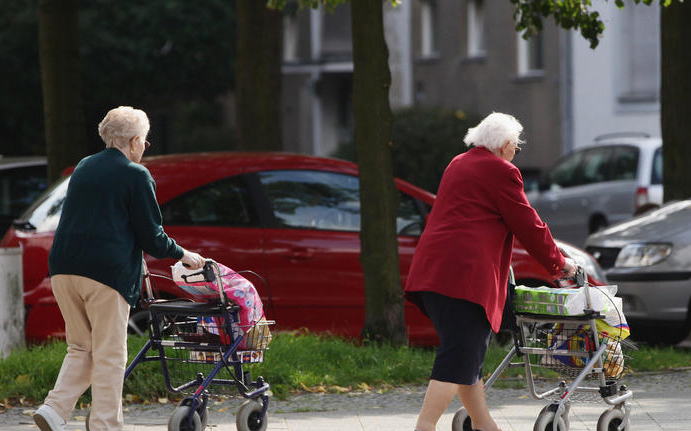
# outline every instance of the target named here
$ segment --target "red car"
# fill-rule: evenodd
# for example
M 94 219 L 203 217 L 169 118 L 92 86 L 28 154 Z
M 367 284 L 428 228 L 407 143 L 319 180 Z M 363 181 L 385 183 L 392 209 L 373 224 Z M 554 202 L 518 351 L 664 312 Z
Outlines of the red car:
M 278 322 L 277 329 L 305 328 L 357 337 L 364 323 L 364 290 L 359 255 L 360 246 L 359 233 L 360 224 L 357 167 L 354 163 L 334 159 L 281 153 L 202 153 L 149 157 L 144 162 L 157 183 L 157 193 L 167 233 L 184 247 L 198 252 L 236 270 L 252 270 L 264 279 L 245 274 L 254 283 L 263 299 L 268 317 Z M 64 336 L 64 323 L 50 288 L 47 259 L 70 178 L 66 177 L 30 207 L 24 215 L 9 229 L 2 242 L 3 247 L 23 246 L 27 340 L 35 341 Z M 404 283 L 414 250 L 436 196 L 401 180 L 395 180 L 401 199 L 397 219 L 401 275 Z M 535 285 L 552 284 L 552 279 L 545 270 L 517 244 L 512 255 L 518 284 Z M 406 304 L 406 324 L 411 343 L 418 345 L 434 345 L 437 341 L 433 326 L 413 305 Z M 561 249 L 588 267 L 591 278 L 605 279 L 596 263 L 587 253 L 560 242 Z M 161 278 L 153 278 L 159 297 L 168 298 L 184 296 L 183 292 L 171 282 Z M 151 273 L 170 277 L 171 260 L 155 260 L 146 256 Z M 135 331 L 140 330 L 146 311 L 133 313 L 130 324 Z

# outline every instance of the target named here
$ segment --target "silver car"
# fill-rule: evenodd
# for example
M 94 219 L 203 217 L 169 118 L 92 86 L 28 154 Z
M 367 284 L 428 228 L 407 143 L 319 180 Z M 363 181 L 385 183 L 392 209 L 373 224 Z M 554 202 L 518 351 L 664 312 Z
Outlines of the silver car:
M 639 134 L 624 133 L 599 136 L 593 145 L 582 147 L 566 155 L 544 175 L 540 182 L 539 190 L 528 193 L 529 201 L 550 228 L 556 238 L 581 246 L 588 235 L 610 225 L 630 218 L 635 214 L 657 207 L 662 203 L 662 162 L 661 139 Z
M 611 227 L 589 236 L 586 242 L 586 250 L 596 258 L 605 271 L 608 281 L 619 286 L 617 295 L 623 298 L 624 313 L 631 327 L 634 338 L 651 342 L 675 344 L 687 337 L 691 328 L 691 318 L 689 311 L 691 304 L 691 199 L 671 203 L 649 213 Z

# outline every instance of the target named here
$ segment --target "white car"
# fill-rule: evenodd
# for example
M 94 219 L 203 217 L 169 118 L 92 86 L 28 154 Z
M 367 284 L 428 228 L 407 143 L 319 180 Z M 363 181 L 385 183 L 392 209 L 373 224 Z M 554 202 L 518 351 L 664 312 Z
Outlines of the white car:
M 587 236 L 604 228 L 660 206 L 662 202 L 662 139 L 640 134 L 622 133 L 605 135 L 597 138 L 594 144 L 576 149 L 559 160 L 541 179 L 539 189 L 528 194 L 529 200 L 540 216 L 548 225 L 556 238 L 582 246 Z

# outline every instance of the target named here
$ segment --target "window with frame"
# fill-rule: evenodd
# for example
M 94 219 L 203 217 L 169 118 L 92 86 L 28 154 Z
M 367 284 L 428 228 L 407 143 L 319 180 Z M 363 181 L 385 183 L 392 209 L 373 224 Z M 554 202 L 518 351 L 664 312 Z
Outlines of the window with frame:
M 360 231 L 359 179 L 355 176 L 331 172 L 306 170 L 261 171 L 258 176 L 272 209 L 274 217 L 280 227 L 357 232 Z M 401 193 L 396 223 L 399 235 L 419 236 L 422 231 L 424 219 L 417 205 L 417 200 L 410 196 Z
M 527 40 L 523 38 L 521 34 L 518 34 L 517 39 L 517 61 L 518 73 L 520 76 L 539 75 L 543 73 L 544 66 L 543 53 L 543 40 L 542 33 L 538 33 L 529 37 Z
M 468 0 L 467 5 L 467 53 L 468 57 L 484 57 L 486 48 L 485 45 L 484 6 L 484 0 Z
M 299 60 L 298 51 L 299 32 L 298 13 L 299 7 L 296 1 L 287 1 L 283 11 L 283 50 L 282 50 L 284 62 L 294 62 Z
M 660 75 L 660 4 L 654 3 L 649 6 L 641 7 L 636 7 L 632 4 L 622 10 L 619 58 L 618 76 L 615 80 L 618 90 L 617 101 L 623 105 L 628 105 L 646 103 L 657 103 L 659 99 Z
M 420 53 L 421 57 L 430 57 L 436 55 L 437 48 L 436 33 L 436 15 L 437 11 L 436 4 L 436 0 L 420 0 Z
M 250 192 L 242 176 L 235 176 L 210 183 L 175 198 L 161 206 L 164 223 L 168 225 L 218 226 L 259 226 L 259 221 L 252 203 Z

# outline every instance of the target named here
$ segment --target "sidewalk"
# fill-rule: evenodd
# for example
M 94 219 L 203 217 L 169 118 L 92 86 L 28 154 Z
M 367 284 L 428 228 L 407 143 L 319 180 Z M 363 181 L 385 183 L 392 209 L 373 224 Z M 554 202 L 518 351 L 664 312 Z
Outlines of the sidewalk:
M 424 394 L 425 387 L 415 387 L 393 390 L 383 393 L 365 392 L 346 394 L 304 394 L 292 396 L 286 401 L 272 399 L 270 404 L 268 430 L 307 431 L 412 431 Z M 620 383 L 625 384 L 633 391 L 631 429 L 640 431 L 669 430 L 691 430 L 691 370 L 633 376 L 623 378 Z M 488 401 L 492 414 L 504 431 L 531 431 L 538 413 L 548 402 L 530 399 L 524 389 L 503 389 L 493 388 L 488 391 Z M 167 431 L 167 422 L 175 406 L 170 403 L 145 406 L 133 405 L 125 409 L 125 431 Z M 571 431 L 596 430 L 598 417 L 610 406 L 600 401 L 595 403 L 575 403 L 570 412 Z M 210 408 L 208 430 L 223 431 L 236 431 L 234 414 L 243 400 L 231 399 L 213 402 Z M 0 415 L 0 430 L 38 430 L 31 418 L 32 409 L 17 407 Z M 460 403 L 456 400 L 443 416 L 438 425 L 438 430 L 451 430 L 451 420 Z M 71 431 L 84 430 L 84 411 L 76 411 L 68 426 Z

